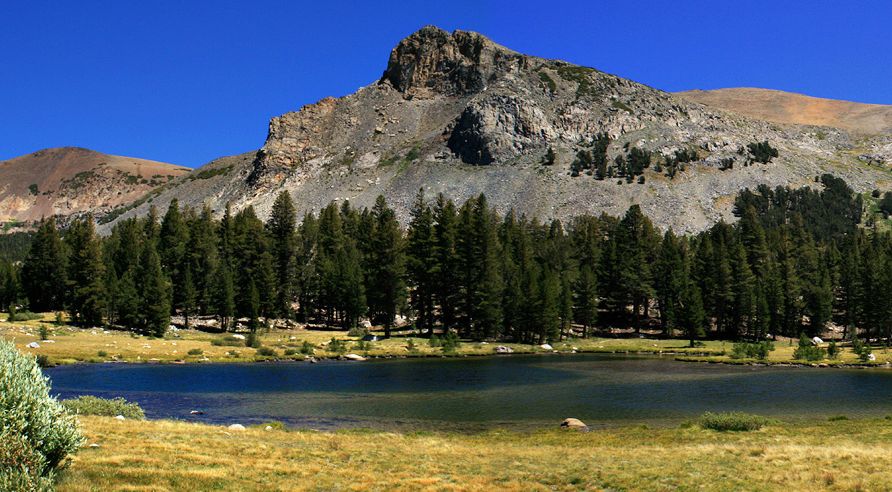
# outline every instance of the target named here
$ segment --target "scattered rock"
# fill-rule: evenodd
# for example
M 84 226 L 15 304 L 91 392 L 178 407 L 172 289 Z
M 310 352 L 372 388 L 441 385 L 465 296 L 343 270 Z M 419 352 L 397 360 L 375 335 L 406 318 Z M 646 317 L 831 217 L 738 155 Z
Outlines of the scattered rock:
M 566 418 L 561 422 L 560 427 L 563 429 L 567 429 L 579 431 L 584 432 L 588 432 L 590 429 L 585 423 L 578 419 L 574 418 Z
M 348 360 L 357 361 L 363 361 L 367 360 L 366 358 L 361 356 L 357 354 L 351 354 L 353 353 L 344 355 L 344 358 Z
M 231 335 L 232 338 L 240 340 L 244 340 L 247 338 L 243 335 L 239 334 L 235 334 Z
M 126 419 L 123 415 L 118 415 L 114 417 L 117 420 L 122 421 Z
M 272 427 L 268 425 L 263 429 L 266 431 L 272 431 Z
M 90 448 L 100 448 L 101 446 L 99 444 L 95 443 L 92 443 L 87 446 Z
M 498 346 L 494 348 L 495 352 L 499 354 L 509 354 L 514 352 L 513 348 L 505 346 Z
M 204 415 L 205 413 L 204 411 L 196 410 L 192 410 L 191 412 L 190 410 L 190 415 Z
M 228 430 L 237 431 L 245 431 L 246 429 L 243 425 L 239 424 L 232 424 L 227 427 Z
M 541 348 L 545 350 L 554 350 L 552 346 L 550 344 L 547 343 L 540 345 L 540 349 Z
M 26 345 L 27 348 L 34 348 L 32 349 L 40 348 L 40 345 L 36 342 L 32 342 Z
M 871 361 L 876 361 L 876 357 L 875 354 L 871 353 L 869 354 L 868 355 L 868 360 Z
M 814 345 L 817 345 L 825 342 L 819 337 L 815 336 L 811 340 Z

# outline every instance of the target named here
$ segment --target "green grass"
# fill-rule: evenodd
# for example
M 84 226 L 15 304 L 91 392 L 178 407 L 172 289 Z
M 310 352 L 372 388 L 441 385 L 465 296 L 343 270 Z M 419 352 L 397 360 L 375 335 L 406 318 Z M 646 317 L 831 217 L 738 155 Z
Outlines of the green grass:
M 136 403 L 128 402 L 122 398 L 107 399 L 90 396 L 82 396 L 76 398 L 61 401 L 62 405 L 71 413 L 83 416 L 103 416 L 114 417 L 120 415 L 130 419 L 143 420 L 145 417 L 143 409 Z

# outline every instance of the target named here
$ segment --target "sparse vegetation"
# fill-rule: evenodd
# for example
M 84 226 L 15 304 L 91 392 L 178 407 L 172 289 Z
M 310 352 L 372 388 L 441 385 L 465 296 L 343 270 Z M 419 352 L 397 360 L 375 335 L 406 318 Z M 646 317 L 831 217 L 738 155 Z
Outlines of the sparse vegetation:
M 700 427 L 707 429 L 723 432 L 731 431 L 735 432 L 754 431 L 758 430 L 765 426 L 777 424 L 776 420 L 771 419 L 761 416 L 738 412 L 715 413 L 707 412 L 701 416 L 697 422 Z
M 76 398 L 61 401 L 62 406 L 66 408 L 70 413 L 78 415 L 84 415 L 115 417 L 119 415 L 128 419 L 145 420 L 145 415 L 143 409 L 136 403 L 128 401 L 122 398 L 106 399 L 93 396 L 81 396 Z

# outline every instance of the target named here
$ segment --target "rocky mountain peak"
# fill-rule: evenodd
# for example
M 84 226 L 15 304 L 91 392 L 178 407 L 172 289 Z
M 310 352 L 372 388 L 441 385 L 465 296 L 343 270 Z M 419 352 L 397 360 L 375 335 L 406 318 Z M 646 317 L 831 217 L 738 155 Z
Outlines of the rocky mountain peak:
M 491 41 L 478 33 L 463 31 L 448 32 L 434 26 L 426 26 L 401 41 L 392 51 L 385 71 L 380 82 L 388 83 L 401 92 L 414 96 L 423 96 L 431 92 L 447 95 L 466 95 L 482 91 L 489 81 L 520 55 Z

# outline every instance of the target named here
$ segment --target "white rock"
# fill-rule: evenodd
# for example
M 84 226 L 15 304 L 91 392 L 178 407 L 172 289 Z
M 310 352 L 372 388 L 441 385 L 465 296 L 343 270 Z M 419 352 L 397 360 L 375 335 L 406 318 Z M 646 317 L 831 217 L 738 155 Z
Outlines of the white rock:
M 41 340 L 41 343 L 55 343 L 55 341 L 53 340 Z
M 125 417 L 122 415 L 118 415 L 115 417 L 113 417 L 117 420 L 121 421 L 125 420 Z
M 816 345 L 823 343 L 823 340 L 820 338 L 816 336 L 812 338 L 812 342 L 815 346 Z
M 868 356 L 868 360 L 872 361 L 876 361 L 876 357 L 875 354 L 871 353 Z
M 35 348 L 40 348 L 40 345 L 36 342 L 32 342 L 26 345 L 27 348 L 32 348 L 37 349 Z
M 350 353 L 352 354 L 347 354 L 343 357 L 346 359 L 356 361 L 364 361 L 367 359 L 357 354 L 354 354 Z
M 511 347 L 503 346 L 498 346 L 494 349 L 496 353 L 502 354 L 506 354 L 513 353 L 513 349 Z
M 233 424 L 229 426 L 226 428 L 233 431 L 245 431 L 246 429 L 243 425 L 239 424 Z
M 234 334 L 233 333 L 232 338 L 240 340 L 244 340 L 247 338 L 243 335 L 239 334 Z
M 272 427 L 271 426 L 267 426 L 263 429 L 266 431 L 272 431 Z
M 372 325 L 370 321 L 368 320 L 363 320 L 360 322 L 360 326 L 363 328 L 368 329 L 372 328 Z
M 552 346 L 549 344 L 545 343 L 545 344 L 540 345 L 540 349 L 541 348 L 545 350 L 554 350 Z

